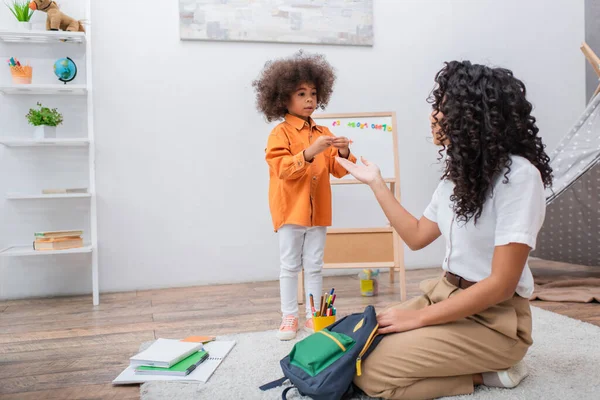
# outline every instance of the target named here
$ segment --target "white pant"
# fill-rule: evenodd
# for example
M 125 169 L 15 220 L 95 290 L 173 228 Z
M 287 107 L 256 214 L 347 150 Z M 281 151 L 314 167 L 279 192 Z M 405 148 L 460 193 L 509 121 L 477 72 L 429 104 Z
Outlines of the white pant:
M 322 272 L 324 251 L 326 235 L 326 227 L 305 227 L 294 225 L 284 225 L 279 230 L 280 256 L 281 269 L 280 274 L 280 286 L 281 310 L 284 316 L 289 315 L 298 316 L 298 301 L 297 296 L 298 276 L 303 266 L 305 279 L 306 315 L 310 318 L 311 312 L 309 294 L 313 294 L 315 306 L 317 308 L 322 292 Z

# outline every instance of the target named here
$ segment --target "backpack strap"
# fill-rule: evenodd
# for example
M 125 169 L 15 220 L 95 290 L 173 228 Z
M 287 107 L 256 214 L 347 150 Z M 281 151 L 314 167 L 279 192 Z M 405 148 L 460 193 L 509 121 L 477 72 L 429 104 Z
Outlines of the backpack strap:
M 265 384 L 259 387 L 260 391 L 265 391 L 278 387 L 282 386 L 284 382 L 288 379 L 287 377 L 283 377 L 281 378 L 276 380 Z M 287 393 L 287 388 L 285 392 L 283 393 Z
M 287 400 L 287 393 L 292 389 L 296 387 L 292 386 L 289 386 L 291 387 L 287 387 L 282 393 L 282 400 Z

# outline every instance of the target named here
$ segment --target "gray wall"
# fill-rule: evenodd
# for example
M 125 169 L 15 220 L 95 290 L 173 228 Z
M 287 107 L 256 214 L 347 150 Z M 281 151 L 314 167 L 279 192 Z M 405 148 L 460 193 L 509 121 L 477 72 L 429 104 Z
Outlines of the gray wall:
M 593 49 L 595 53 L 600 55 L 600 0 L 585 0 L 585 39 L 589 46 Z M 586 98 L 588 101 L 599 84 L 598 77 L 590 64 L 586 62 Z

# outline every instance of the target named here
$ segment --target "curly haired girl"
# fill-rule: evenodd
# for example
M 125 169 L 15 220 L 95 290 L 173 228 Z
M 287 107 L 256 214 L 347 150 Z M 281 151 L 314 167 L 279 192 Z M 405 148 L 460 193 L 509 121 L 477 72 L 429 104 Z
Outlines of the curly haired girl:
M 476 384 L 511 388 L 517 386 L 528 372 L 521 362 L 532 342 L 532 324 L 529 300 L 534 288 L 534 281 L 527 261 L 545 217 L 545 188 L 552 184 L 552 172 L 526 94 L 525 86 L 510 70 L 454 61 L 446 64 L 435 79 L 437 85 L 430 98 L 433 110 L 430 118 L 434 142 L 446 153 L 444 174 L 422 218 L 416 219 L 399 204 L 383 182 L 378 167 L 366 161 L 360 166 L 337 159 L 357 179 L 369 184 L 392 225 L 411 249 L 420 250 L 442 235 L 446 242 L 446 254 L 443 264 L 444 276 L 421 284 L 424 295 L 389 308 L 378 314 L 379 332 L 386 335 L 364 363 L 362 375 L 354 382 L 369 395 L 389 399 L 426 399 L 472 393 Z
M 330 174 L 341 179 L 348 172 L 334 160 L 336 155 L 355 163 L 355 158 L 350 154 L 348 138 L 334 137 L 327 127 L 316 125 L 311 116 L 317 108 L 325 109 L 332 93 L 335 76 L 333 69 L 322 55 L 305 55 L 300 53 L 290 58 L 268 62 L 260 76 L 253 84 L 257 94 L 257 106 L 269 122 L 281 119 L 285 120 L 272 130 L 267 142 L 266 157 L 270 172 L 269 201 L 274 230 L 278 231 L 280 247 L 280 289 L 282 320 L 277 336 L 281 340 L 292 340 L 298 331 L 298 302 L 297 295 L 298 275 L 303 267 L 305 272 L 306 308 L 306 329 L 313 330 L 312 314 L 309 298 L 311 292 L 317 300 L 322 290 L 322 270 L 326 231 L 332 220 Z

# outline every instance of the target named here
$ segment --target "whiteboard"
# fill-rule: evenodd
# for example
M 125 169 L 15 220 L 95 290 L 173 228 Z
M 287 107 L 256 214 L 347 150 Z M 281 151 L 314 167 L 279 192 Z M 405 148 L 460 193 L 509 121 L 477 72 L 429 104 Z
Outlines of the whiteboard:
M 384 178 L 395 178 L 394 128 L 392 114 L 384 116 L 325 118 L 317 116 L 313 116 L 314 121 L 319 125 L 328 127 L 335 136 L 343 136 L 349 138 L 353 142 L 350 147 L 352 153 L 360 160 L 361 156 L 378 165 Z M 353 179 L 350 175 L 344 179 Z
M 362 117 L 349 114 L 313 116 L 313 118 L 318 125 L 325 126 L 336 136 L 345 136 L 352 140 L 351 151 L 358 158 L 363 157 L 379 166 L 383 177 L 389 179 L 395 179 L 399 185 L 399 178 L 396 174 L 397 153 L 393 150 L 398 141 L 394 139 L 396 132 L 393 123 L 395 119 L 392 112 Z M 365 185 L 334 185 L 332 189 L 333 221 L 332 228 L 368 228 L 388 226 L 388 221 L 369 187 Z M 350 174 L 342 179 L 354 179 Z

